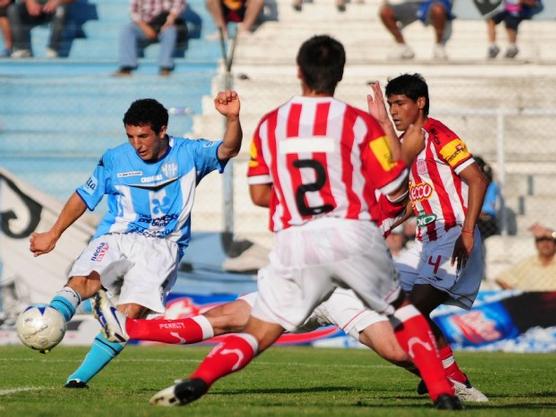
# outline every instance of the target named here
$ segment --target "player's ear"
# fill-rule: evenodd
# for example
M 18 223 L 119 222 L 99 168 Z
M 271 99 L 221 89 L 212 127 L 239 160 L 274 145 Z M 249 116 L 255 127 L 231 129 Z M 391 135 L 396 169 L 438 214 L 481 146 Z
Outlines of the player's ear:
M 159 138 L 163 139 L 166 135 L 167 130 L 167 126 L 162 126 L 159 133 Z
M 300 67 L 298 65 L 297 67 L 297 78 L 302 81 L 304 81 L 303 73 L 302 72 Z
M 424 110 L 424 109 L 426 106 L 426 98 L 424 97 L 418 97 L 417 101 L 417 105 L 419 110 Z

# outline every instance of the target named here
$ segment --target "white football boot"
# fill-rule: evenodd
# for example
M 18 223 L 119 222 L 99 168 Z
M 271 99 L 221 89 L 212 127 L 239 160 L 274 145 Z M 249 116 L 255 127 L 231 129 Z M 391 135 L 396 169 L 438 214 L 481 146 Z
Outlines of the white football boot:
M 119 312 L 109 299 L 105 291 L 101 289 L 98 291 L 93 300 L 93 312 L 95 317 L 100 324 L 102 328 L 103 333 L 108 340 L 112 342 L 126 342 L 130 339 L 125 329 L 126 317 L 123 313 Z

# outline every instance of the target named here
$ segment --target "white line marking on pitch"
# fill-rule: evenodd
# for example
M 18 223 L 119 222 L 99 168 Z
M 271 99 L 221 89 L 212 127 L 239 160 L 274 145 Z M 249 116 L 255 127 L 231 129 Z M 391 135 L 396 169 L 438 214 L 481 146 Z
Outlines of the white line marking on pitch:
M 16 388 L 0 390 L 0 396 L 3 396 L 17 393 L 27 391 L 33 391 L 37 390 L 46 389 L 45 387 L 18 387 L 20 388 Z

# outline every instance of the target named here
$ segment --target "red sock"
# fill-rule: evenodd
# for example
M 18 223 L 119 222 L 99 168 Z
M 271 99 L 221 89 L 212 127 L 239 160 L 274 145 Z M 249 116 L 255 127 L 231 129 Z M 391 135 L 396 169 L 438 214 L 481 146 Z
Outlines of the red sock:
M 190 377 L 191 379 L 196 378 L 200 378 L 210 386 L 217 380 L 224 376 L 241 369 L 247 365 L 254 357 L 258 350 L 258 342 L 253 336 L 247 333 L 230 334 L 222 342 L 222 343 L 215 347 L 203 361 L 194 373 Z
M 155 341 L 171 344 L 190 344 L 209 339 L 213 337 L 213 328 L 208 320 L 205 316 L 199 315 L 198 316 L 176 320 L 154 319 L 150 320 L 126 319 L 126 331 L 131 339 Z
M 438 353 L 434 337 L 426 320 L 413 305 L 406 305 L 395 311 L 394 315 L 401 324 L 394 329 L 396 337 L 402 348 L 412 359 L 427 387 L 430 397 L 434 401 L 442 394 L 454 395 L 454 390 L 451 384 L 448 380 Z
M 453 351 L 449 345 L 448 345 L 439 349 L 439 354 L 444 368 L 448 377 L 449 378 L 457 381 L 463 383 L 467 382 L 467 377 L 461 370 L 457 364 L 453 355 Z

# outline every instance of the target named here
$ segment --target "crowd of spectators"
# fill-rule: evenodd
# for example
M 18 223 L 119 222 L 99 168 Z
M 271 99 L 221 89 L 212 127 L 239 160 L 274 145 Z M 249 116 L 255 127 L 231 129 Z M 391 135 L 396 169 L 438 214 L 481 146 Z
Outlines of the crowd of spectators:
M 130 75 L 137 66 L 137 47 L 159 42 L 161 46 L 159 61 L 161 75 L 168 75 L 173 68 L 173 57 L 177 42 L 186 34 L 186 26 L 182 18 L 185 0 L 131 0 L 131 22 L 122 29 L 119 40 L 119 69 L 116 75 Z M 0 0 L 0 31 L 4 47 L 0 52 L 0 57 L 24 58 L 33 57 L 30 33 L 33 26 L 51 23 L 51 35 L 45 54 L 47 58 L 58 58 L 67 14 L 67 6 L 75 0 Z M 433 28 L 435 41 L 432 51 L 433 59 L 448 60 L 446 45 L 452 35 L 452 22 L 456 17 L 452 12 L 453 0 L 384 0 L 377 12 L 386 30 L 392 35 L 396 45 L 389 58 L 407 60 L 415 58 L 415 52 L 403 36 L 403 28 L 418 21 Z M 503 9 L 487 18 L 488 58 L 494 58 L 501 52 L 496 40 L 496 24 L 504 22 L 508 38 L 508 45 L 504 57 L 512 59 L 518 54 L 517 37 L 519 24 L 542 10 L 542 0 L 503 0 Z M 264 0 L 206 0 L 206 6 L 219 32 L 211 37 L 218 38 L 220 33 L 225 41 L 228 37 L 228 23 L 238 23 L 238 32 L 248 35 L 255 29 L 264 7 Z M 347 0 L 335 0 L 334 4 L 339 12 L 345 12 Z M 292 6 L 297 12 L 302 10 L 303 0 L 292 0 Z

